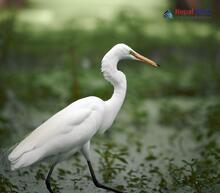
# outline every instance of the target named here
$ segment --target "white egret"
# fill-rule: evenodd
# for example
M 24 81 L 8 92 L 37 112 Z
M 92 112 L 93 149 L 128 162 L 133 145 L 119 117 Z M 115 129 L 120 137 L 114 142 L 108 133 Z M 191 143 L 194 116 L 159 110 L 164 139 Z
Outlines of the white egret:
M 137 60 L 157 67 L 158 65 L 153 61 L 143 56 L 136 52 L 128 46 L 124 44 L 117 44 L 106 53 L 102 60 L 101 69 L 105 79 L 111 83 L 114 88 L 114 92 L 111 98 L 106 101 L 94 96 L 87 97 L 76 101 L 54 115 L 37 128 L 15 147 L 8 157 L 11 165 L 11 170 L 15 170 L 21 168 L 29 166 L 45 159 L 50 160 L 52 165 L 45 181 L 47 188 L 50 193 L 53 193 L 50 183 L 50 178 L 56 164 L 68 158 L 76 152 L 81 151 L 87 161 L 93 182 L 97 187 L 118 193 L 122 193 L 122 192 L 104 185 L 99 182 L 96 177 L 90 160 L 90 139 L 98 132 L 104 133 L 113 123 L 123 103 L 126 93 L 127 82 L 126 81 L 126 77 L 122 72 L 117 69 L 117 65 L 120 60 L 127 59 Z

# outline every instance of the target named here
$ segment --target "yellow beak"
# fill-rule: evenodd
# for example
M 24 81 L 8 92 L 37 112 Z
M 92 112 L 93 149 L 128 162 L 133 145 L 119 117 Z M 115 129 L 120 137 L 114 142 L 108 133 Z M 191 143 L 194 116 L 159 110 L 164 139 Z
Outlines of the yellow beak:
M 137 59 L 139 61 L 143 62 L 143 63 L 152 65 L 156 67 L 159 67 L 160 65 L 149 59 L 134 51 L 131 51 L 130 54 L 134 56 L 136 60 Z

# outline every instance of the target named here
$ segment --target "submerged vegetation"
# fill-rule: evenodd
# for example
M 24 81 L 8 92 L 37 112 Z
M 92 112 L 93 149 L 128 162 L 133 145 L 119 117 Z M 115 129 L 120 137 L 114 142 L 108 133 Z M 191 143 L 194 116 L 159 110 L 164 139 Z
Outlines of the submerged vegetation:
M 153 59 L 157 60 L 162 64 L 159 70 L 133 63 L 125 66 L 123 61 L 119 67 L 126 73 L 128 81 L 128 94 L 124 107 L 112 129 L 103 136 L 98 136 L 94 139 L 93 156 L 95 166 L 99 179 L 111 185 L 115 185 L 119 189 L 137 193 L 218 193 L 220 189 L 220 146 L 219 142 L 220 130 L 220 105 L 219 96 L 220 92 L 219 49 L 219 32 L 218 27 L 208 23 L 195 23 L 191 22 L 179 23 L 174 21 L 161 24 L 161 30 L 155 29 L 155 33 L 148 29 L 155 27 L 154 22 L 148 20 L 136 12 L 129 12 L 125 9 L 117 14 L 111 21 L 98 20 L 95 29 L 86 29 L 75 21 L 69 23 L 60 30 L 45 30 L 35 33 L 30 26 L 24 26 L 16 20 L 16 13 L 11 14 L 6 12 L 0 14 L 0 72 L 0 141 L 1 152 L 0 171 L 0 193 L 13 192 L 23 193 L 34 192 L 45 192 L 44 179 L 49 167 L 46 163 L 15 172 L 10 172 L 6 159 L 8 149 L 50 116 L 74 100 L 89 95 L 96 95 L 104 99 L 109 98 L 112 92 L 111 86 L 106 83 L 99 71 L 101 58 L 107 50 L 115 44 L 121 42 L 126 43 L 136 50 Z M 81 156 L 77 154 L 71 159 L 60 164 L 55 170 L 53 178 L 53 188 L 58 192 L 87 192 L 92 189 L 96 192 L 101 192 L 94 188 L 85 162 Z M 187 26 L 188 31 L 184 34 L 179 32 Z M 201 34 L 204 28 L 208 33 Z M 164 34 L 156 32 L 164 30 Z M 195 24 L 198 29 L 192 28 Z

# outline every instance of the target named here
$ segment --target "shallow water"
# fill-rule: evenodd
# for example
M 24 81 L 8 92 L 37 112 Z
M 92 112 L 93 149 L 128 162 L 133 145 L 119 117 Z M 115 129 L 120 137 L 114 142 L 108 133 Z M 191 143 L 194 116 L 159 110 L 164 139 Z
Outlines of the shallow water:
M 199 130 L 190 129 L 197 126 L 201 129 L 200 123 L 204 118 L 205 107 L 211 105 L 208 103 L 215 103 L 217 99 L 208 100 L 206 99 L 174 99 L 148 100 L 133 104 L 125 104 L 120 114 L 112 128 L 103 135 L 95 137 L 92 141 L 92 160 L 96 174 L 99 180 L 113 187 L 133 193 L 162 192 L 186 192 L 190 193 L 197 192 L 219 192 L 219 182 L 213 180 L 206 186 L 201 186 L 206 179 L 199 174 L 198 166 L 211 167 L 207 164 L 213 164 L 213 168 L 218 169 L 219 164 L 215 165 L 217 157 L 212 162 L 204 163 L 199 150 L 204 147 L 204 140 L 200 141 L 195 139 L 194 135 L 198 134 Z M 28 129 L 34 126 L 36 126 L 51 114 L 48 112 L 43 112 L 30 109 L 27 110 L 23 107 L 22 111 L 24 115 L 15 113 L 14 120 L 22 120 L 22 116 L 28 116 L 32 122 L 28 124 L 21 122 L 14 128 L 19 128 L 17 139 L 12 137 L 7 141 L 1 149 L 0 176 L 0 192 L 20 192 L 24 193 L 33 192 L 47 192 L 44 182 L 45 177 L 50 166 L 46 163 L 38 164 L 35 166 L 11 172 L 6 158 L 9 147 L 28 133 Z M 95 188 L 90 177 L 86 162 L 80 154 L 76 154 L 72 158 L 57 165 L 52 176 L 52 180 L 53 188 L 58 192 L 92 192 L 97 193 L 106 191 Z M 161 108 L 168 109 L 170 104 L 178 107 L 184 112 L 174 111 L 165 116 L 171 115 L 171 118 L 167 117 L 164 120 Z M 11 109 L 7 108 L 4 113 L 11 113 Z M 183 119 L 189 121 L 178 125 Z M 216 132 L 214 137 L 219 136 Z M 193 160 L 200 160 L 194 163 Z M 216 176 L 220 175 L 217 171 Z M 196 118 L 191 116 L 197 115 Z M 197 165 L 202 163 L 205 165 Z M 207 177 L 207 181 L 211 179 Z M 200 184 L 197 187 L 196 183 Z M 169 105 L 166 106 L 167 101 Z M 189 108 L 191 111 L 187 112 Z M 20 129 L 26 127 L 27 129 Z

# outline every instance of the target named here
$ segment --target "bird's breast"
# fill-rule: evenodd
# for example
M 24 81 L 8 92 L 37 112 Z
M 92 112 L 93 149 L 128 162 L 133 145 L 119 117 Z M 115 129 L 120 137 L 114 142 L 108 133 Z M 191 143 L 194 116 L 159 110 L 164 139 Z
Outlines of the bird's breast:
M 100 133 L 104 133 L 105 131 L 111 127 L 114 122 L 114 120 L 115 120 L 118 113 L 121 107 L 121 104 L 112 104 L 112 101 L 106 101 L 105 104 L 105 108 L 103 118 L 103 120 L 99 130 Z

